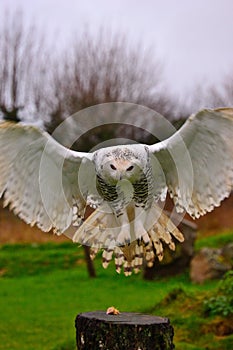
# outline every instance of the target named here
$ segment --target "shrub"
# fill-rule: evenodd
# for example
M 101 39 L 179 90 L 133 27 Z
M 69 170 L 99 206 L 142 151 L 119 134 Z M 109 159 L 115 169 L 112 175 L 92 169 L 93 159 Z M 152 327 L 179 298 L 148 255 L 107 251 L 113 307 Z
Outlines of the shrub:
M 225 317 L 229 315 L 233 315 L 233 270 L 232 270 L 228 272 L 227 272 L 224 277 L 219 283 L 219 285 L 217 291 L 218 296 L 213 296 L 204 302 L 204 311 L 210 315 L 220 315 Z

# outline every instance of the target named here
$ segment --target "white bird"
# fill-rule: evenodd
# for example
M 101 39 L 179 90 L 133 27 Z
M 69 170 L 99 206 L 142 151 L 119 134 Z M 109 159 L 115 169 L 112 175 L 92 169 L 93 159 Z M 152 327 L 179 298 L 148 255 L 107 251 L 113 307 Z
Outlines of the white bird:
M 223 108 L 214 110 L 203 110 L 191 116 L 177 132 L 166 140 L 152 145 L 140 144 L 122 145 L 103 148 L 91 153 L 76 152 L 61 145 L 48 134 L 34 126 L 23 125 L 6 122 L 0 123 L 0 195 L 4 197 L 4 206 L 8 205 L 17 215 L 29 224 L 36 225 L 43 231 L 53 230 L 58 234 L 69 234 L 70 228 L 76 227 L 72 235 L 73 241 L 92 246 L 92 258 L 99 249 L 103 248 L 103 266 L 107 267 L 114 253 L 116 269 L 119 273 L 122 267 L 126 275 L 136 272 L 142 267 L 144 259 L 149 266 L 153 264 L 156 254 L 161 261 L 163 254 L 163 243 L 168 244 L 171 249 L 175 249 L 174 238 L 182 242 L 184 237 L 156 203 L 159 200 L 164 201 L 168 190 L 178 213 L 187 212 L 192 218 L 197 218 L 212 210 L 225 198 L 229 196 L 233 186 L 233 108 Z M 96 210 L 84 221 L 84 216 L 87 205 L 92 207 Z

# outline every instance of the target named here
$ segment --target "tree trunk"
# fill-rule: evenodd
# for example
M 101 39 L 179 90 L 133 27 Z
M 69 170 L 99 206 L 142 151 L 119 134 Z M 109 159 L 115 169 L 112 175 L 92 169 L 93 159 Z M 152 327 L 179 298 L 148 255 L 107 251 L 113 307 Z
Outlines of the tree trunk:
M 98 349 L 105 350 L 167 350 L 174 349 L 173 339 L 174 331 L 170 323 L 169 319 L 155 316 L 146 315 L 135 313 L 121 313 L 118 315 L 108 315 L 103 311 L 92 312 L 82 313 L 78 315 L 75 322 L 77 346 L 78 350 L 96 350 Z
M 96 273 L 95 268 L 93 262 L 90 257 L 90 247 L 88 246 L 82 246 L 84 247 L 85 257 L 86 262 L 88 271 L 89 277 L 94 278 L 96 277 Z

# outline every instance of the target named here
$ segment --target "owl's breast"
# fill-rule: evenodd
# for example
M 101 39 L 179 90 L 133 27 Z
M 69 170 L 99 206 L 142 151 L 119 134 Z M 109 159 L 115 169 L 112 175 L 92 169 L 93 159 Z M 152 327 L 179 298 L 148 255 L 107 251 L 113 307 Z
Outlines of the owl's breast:
M 137 206 L 145 207 L 149 207 L 152 201 L 153 193 L 153 186 L 151 170 L 147 168 L 147 172 L 141 174 L 140 178 L 136 181 L 132 183 L 129 180 L 125 179 L 118 181 L 116 185 L 109 184 L 99 175 L 97 175 L 97 189 L 100 195 L 104 200 L 108 202 L 117 214 L 122 213 L 129 205 L 133 203 Z
M 134 192 L 134 199 L 136 206 L 150 206 L 153 196 L 153 181 L 152 170 L 149 166 L 145 173 L 142 173 L 140 180 L 134 183 L 133 182 Z
M 96 181 L 96 185 L 98 192 L 100 195 L 105 201 L 110 202 L 115 201 L 118 197 L 118 195 L 117 190 L 115 185 L 111 185 L 106 182 L 101 176 L 97 174 Z

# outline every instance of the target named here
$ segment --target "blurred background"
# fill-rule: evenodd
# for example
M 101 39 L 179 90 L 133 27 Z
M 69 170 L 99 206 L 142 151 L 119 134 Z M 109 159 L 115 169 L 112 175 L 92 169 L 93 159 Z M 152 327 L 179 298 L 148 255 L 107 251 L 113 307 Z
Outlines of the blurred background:
M 0 118 L 17 122 L 34 123 L 51 133 L 69 116 L 83 109 L 100 103 L 113 102 L 128 102 L 143 105 L 164 115 L 178 129 L 188 116 L 202 108 L 233 106 L 233 27 L 232 23 L 233 5 L 232 0 L 180 1 L 165 0 L 145 1 L 119 0 L 115 2 L 104 0 L 91 1 L 65 0 L 0 0 Z M 176 253 L 167 252 L 163 265 L 159 264 L 151 271 L 146 270 L 139 276 L 133 276 L 131 282 L 120 276 L 116 280 L 114 268 L 104 272 L 99 268 L 101 259 L 94 263 L 87 259 L 87 252 L 77 248 L 65 237 L 57 237 L 25 224 L 6 208 L 0 208 L 0 287 L 3 314 L 0 326 L 0 349 L 75 349 L 72 320 L 78 312 L 104 308 L 113 303 L 123 311 L 162 312 L 178 324 L 175 329 L 176 349 L 193 349 L 190 344 L 195 344 L 197 349 L 217 349 L 229 349 L 233 341 L 233 301 L 221 302 L 222 311 L 214 319 L 215 305 L 200 306 L 206 299 L 220 295 L 218 281 L 226 271 L 232 271 L 233 248 L 232 243 L 233 215 L 233 199 L 231 195 L 221 206 L 194 223 L 187 216 L 181 227 L 189 242 L 185 249 L 178 248 Z M 145 131 L 119 127 L 113 129 L 106 116 L 106 126 L 97 128 L 86 134 L 72 147 L 86 152 L 99 143 L 113 137 L 133 137 L 136 141 L 151 143 L 156 141 Z M 184 314 L 178 319 L 177 313 L 181 302 L 184 307 Z M 57 304 L 48 292 L 46 284 L 56 296 Z M 66 135 L 59 135 L 58 140 L 66 144 Z M 147 294 L 145 302 L 141 302 L 140 293 Z M 94 299 L 89 292 L 92 287 L 96 291 Z M 171 203 L 168 199 L 166 208 L 171 210 Z M 90 276 L 97 276 L 94 283 Z M 56 332 L 59 326 L 62 332 Z

